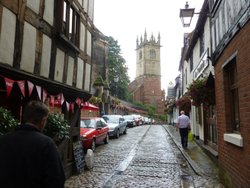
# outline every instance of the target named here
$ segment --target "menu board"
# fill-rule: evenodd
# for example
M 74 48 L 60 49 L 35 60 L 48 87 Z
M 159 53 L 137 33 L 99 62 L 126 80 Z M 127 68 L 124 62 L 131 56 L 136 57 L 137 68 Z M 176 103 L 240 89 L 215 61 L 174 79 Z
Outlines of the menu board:
M 80 172 L 84 171 L 85 162 L 84 159 L 84 154 L 83 147 L 81 141 L 77 141 L 79 142 L 74 142 L 73 145 L 73 150 L 75 162 L 78 173 L 82 173 Z

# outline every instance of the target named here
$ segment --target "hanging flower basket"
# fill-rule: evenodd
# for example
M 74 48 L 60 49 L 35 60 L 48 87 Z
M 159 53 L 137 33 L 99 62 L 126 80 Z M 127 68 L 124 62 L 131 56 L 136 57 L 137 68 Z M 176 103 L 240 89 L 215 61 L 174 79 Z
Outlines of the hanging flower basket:
M 181 112 L 181 110 L 185 111 L 186 115 L 187 114 L 191 111 L 191 101 L 189 96 L 187 95 L 185 95 L 183 96 L 176 101 L 176 105 L 179 109 Z
M 93 104 L 98 106 L 100 102 L 101 104 L 102 100 L 100 97 L 98 97 L 92 96 L 89 100 L 89 102 Z
M 192 100 L 192 105 L 199 107 L 202 103 L 205 107 L 215 103 L 215 99 L 214 88 L 212 88 L 206 87 L 207 78 L 203 78 L 203 79 L 194 80 L 193 83 L 191 83 L 187 89 L 188 89 L 187 95 L 188 94 Z

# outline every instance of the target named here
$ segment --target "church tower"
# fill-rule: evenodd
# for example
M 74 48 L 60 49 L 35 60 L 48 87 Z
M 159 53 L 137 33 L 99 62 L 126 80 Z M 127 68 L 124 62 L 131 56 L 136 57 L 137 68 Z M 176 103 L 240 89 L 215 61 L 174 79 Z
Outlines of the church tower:
M 144 104 L 149 104 L 155 107 L 157 114 L 164 114 L 165 91 L 161 89 L 161 71 L 160 48 L 161 48 L 160 41 L 160 33 L 158 34 L 157 41 L 152 34 L 148 40 L 146 29 L 143 38 L 141 35 L 140 40 L 137 36 L 136 43 L 136 77 L 134 81 L 129 85 L 129 90 L 132 94 L 134 101 L 141 102 Z
M 143 39 L 141 35 L 140 42 L 139 41 L 137 37 L 136 48 L 136 77 L 138 77 L 146 75 L 150 75 L 161 76 L 161 72 L 160 55 L 160 34 L 158 34 L 158 40 L 156 41 L 153 35 L 153 33 L 148 41 L 147 36 L 147 34 L 145 30 L 144 37 Z

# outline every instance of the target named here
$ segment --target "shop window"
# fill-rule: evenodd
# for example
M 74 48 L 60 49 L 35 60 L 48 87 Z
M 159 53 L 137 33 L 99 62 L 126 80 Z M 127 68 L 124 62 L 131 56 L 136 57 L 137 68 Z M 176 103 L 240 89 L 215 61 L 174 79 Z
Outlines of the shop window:
M 226 91 L 225 95 L 226 113 L 228 114 L 227 117 L 232 117 L 228 120 L 231 122 L 228 122 L 231 126 L 232 131 L 236 132 L 240 131 L 240 124 L 239 105 L 238 85 L 237 72 L 236 61 L 236 57 L 229 62 L 228 62 L 224 68 L 225 88 L 226 88 L 225 93 Z

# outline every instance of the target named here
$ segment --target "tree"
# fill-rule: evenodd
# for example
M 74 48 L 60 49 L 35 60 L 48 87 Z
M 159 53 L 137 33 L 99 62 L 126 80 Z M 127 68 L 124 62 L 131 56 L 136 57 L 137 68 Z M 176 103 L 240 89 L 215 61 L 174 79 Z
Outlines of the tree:
M 128 84 L 130 83 L 129 77 L 128 74 L 128 68 L 127 68 L 125 59 L 122 57 L 121 52 L 120 46 L 118 45 L 118 41 L 113 38 L 113 37 L 110 36 L 105 38 L 108 41 L 109 45 L 108 64 L 108 76 L 110 89 L 111 95 L 116 96 L 121 99 L 124 100 L 129 100 Z M 117 82 L 113 81 L 116 76 L 118 77 L 118 81 Z

